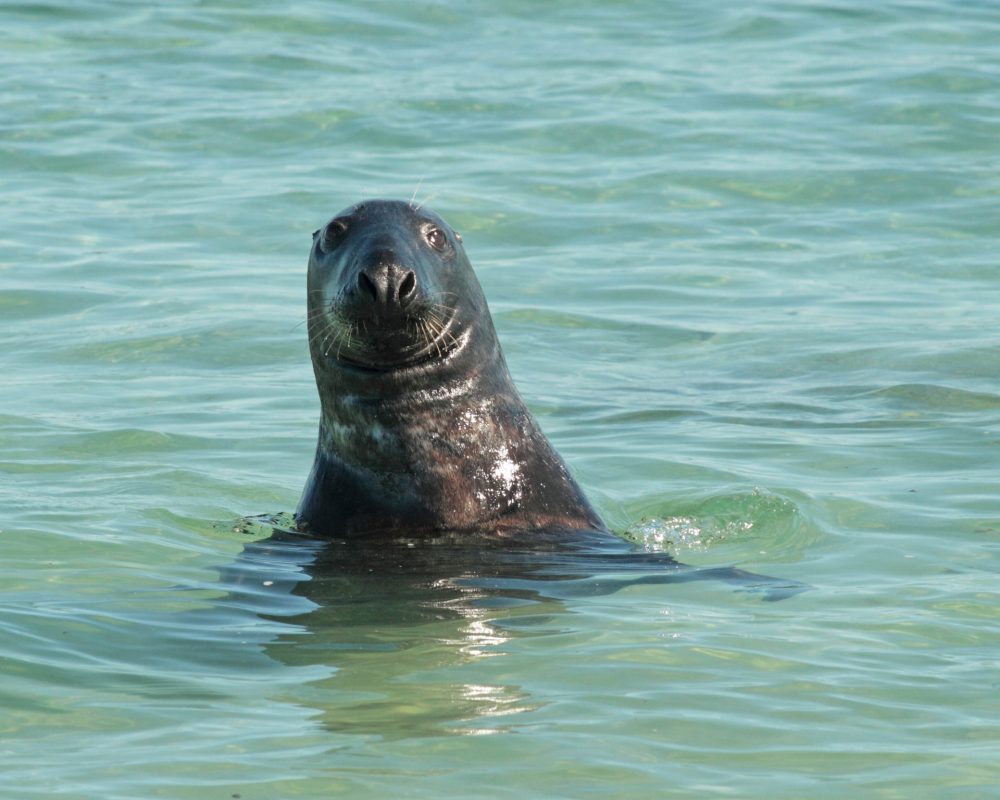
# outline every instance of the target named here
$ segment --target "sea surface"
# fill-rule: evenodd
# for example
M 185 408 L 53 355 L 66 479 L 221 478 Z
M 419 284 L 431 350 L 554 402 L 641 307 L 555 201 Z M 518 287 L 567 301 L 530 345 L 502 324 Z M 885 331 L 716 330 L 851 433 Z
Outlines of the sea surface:
M 0 3 L 0 797 L 16 800 L 371 798 L 991 798 L 1000 795 L 1000 5 L 994 2 L 729 1 L 709 2 L 266 2 L 262 0 L 13 2 Z M 305 265 L 312 232 L 345 206 L 369 197 L 415 198 L 458 228 L 487 295 L 511 371 L 530 407 L 612 529 L 652 557 L 689 564 L 664 581 L 611 559 L 577 575 L 522 575 L 481 575 L 475 554 L 391 553 L 392 566 L 278 530 L 288 527 L 312 461 L 319 412 L 305 331 Z M 717 578 L 731 566 L 806 588 L 782 596 Z

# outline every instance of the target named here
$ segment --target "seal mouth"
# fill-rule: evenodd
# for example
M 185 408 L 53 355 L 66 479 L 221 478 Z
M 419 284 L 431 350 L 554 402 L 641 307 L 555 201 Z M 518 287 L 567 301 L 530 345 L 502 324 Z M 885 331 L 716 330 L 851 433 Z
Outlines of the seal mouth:
M 409 369 L 445 359 L 461 348 L 467 337 L 456 330 L 457 326 L 454 314 L 445 320 L 434 314 L 408 315 L 390 324 L 371 318 L 354 319 L 334 313 L 318 343 L 321 354 L 336 364 L 359 371 L 381 373 Z

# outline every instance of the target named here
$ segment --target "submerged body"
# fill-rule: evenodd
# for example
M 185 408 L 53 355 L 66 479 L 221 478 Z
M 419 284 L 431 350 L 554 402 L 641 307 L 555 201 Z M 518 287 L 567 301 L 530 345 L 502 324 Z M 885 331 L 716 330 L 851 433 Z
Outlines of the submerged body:
M 296 515 L 300 527 L 323 536 L 342 537 L 381 533 L 407 536 L 440 532 L 511 533 L 533 531 L 607 530 L 522 401 L 510 377 L 481 288 L 456 233 L 436 214 L 400 201 L 365 201 L 344 211 L 314 235 L 308 270 L 308 311 L 310 350 L 321 402 L 321 416 L 316 458 Z

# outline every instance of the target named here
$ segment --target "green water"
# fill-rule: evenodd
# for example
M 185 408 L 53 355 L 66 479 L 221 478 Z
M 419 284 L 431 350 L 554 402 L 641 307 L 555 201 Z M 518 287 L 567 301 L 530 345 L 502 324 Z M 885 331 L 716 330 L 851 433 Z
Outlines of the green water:
M 108 0 L 0 4 L 0 173 L 6 201 L 0 231 L 0 779 L 3 798 L 304 798 L 995 797 L 1000 789 L 1000 328 L 1000 6 L 989 2 L 458 3 L 176 2 L 149 8 Z M 469 568 L 442 581 L 324 569 L 315 544 L 269 540 L 266 525 L 237 526 L 240 517 L 293 511 L 311 463 L 318 412 L 305 338 L 304 269 L 311 231 L 361 197 L 411 197 L 414 193 L 460 230 L 489 300 L 511 370 L 530 406 L 610 525 L 645 547 L 700 567 L 733 566 L 809 584 L 812 590 L 776 603 L 719 581 L 649 584 L 621 575 L 488 585 Z

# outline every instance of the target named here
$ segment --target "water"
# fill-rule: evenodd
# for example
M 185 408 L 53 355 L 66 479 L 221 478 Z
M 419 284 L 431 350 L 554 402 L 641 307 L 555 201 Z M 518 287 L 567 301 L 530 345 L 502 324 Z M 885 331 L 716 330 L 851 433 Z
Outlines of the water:
M 526 3 L 344 3 L 178 2 L 148 9 L 108 0 L 0 5 L 0 167 L 6 200 L 0 235 L 0 551 L 0 771 L 6 798 L 632 797 L 994 797 L 1000 780 L 1000 604 L 998 195 L 1000 191 L 1000 11 L 994 3 Z M 461 231 L 489 299 L 512 372 L 527 401 L 610 525 L 653 554 L 667 552 L 698 568 L 735 566 L 813 587 L 778 603 L 723 581 L 645 582 L 627 570 L 561 580 L 479 574 L 475 560 L 375 573 L 241 517 L 293 511 L 311 462 L 318 411 L 304 331 L 304 270 L 310 232 L 360 197 L 410 197 L 414 192 Z

